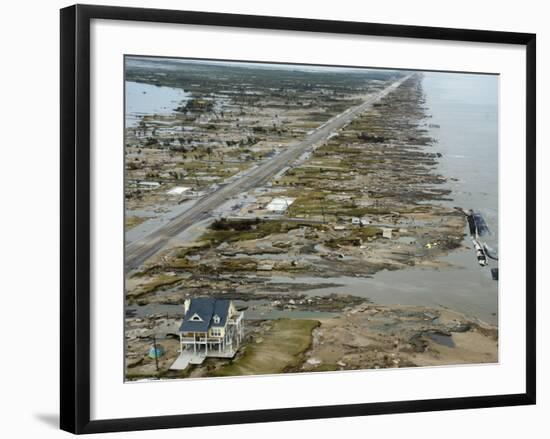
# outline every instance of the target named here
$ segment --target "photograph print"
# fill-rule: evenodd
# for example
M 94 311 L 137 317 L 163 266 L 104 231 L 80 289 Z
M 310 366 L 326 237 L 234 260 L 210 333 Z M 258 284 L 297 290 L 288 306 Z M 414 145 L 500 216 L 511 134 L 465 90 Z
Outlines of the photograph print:
M 498 362 L 498 75 L 339 66 L 327 66 L 136 56 L 124 56 L 125 309 L 125 381 L 140 381 L 441 366 Z

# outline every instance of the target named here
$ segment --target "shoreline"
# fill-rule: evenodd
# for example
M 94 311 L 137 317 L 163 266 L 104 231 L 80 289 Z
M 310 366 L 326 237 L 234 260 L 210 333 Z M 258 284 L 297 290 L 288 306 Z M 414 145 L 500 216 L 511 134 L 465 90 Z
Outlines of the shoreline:
M 336 317 L 313 319 L 280 319 L 247 321 L 244 346 L 232 361 L 209 358 L 200 366 L 191 366 L 182 371 L 169 370 L 171 364 L 177 356 L 178 340 L 169 336 L 156 341 L 167 354 L 159 359 L 160 371 L 156 373 L 154 360 L 140 356 L 138 352 L 150 346 L 150 334 L 142 329 L 148 326 L 147 319 L 143 319 L 141 329 L 135 326 L 131 329 L 129 354 L 127 358 L 127 379 L 131 381 L 139 380 L 217 377 L 231 375 L 230 371 L 240 371 L 237 375 L 258 375 L 279 373 L 320 372 L 390 368 L 492 363 L 498 362 L 498 331 L 496 327 L 472 320 L 461 314 L 450 310 L 404 305 L 383 306 L 364 302 L 344 310 Z M 298 329 L 303 346 L 289 353 L 287 344 L 279 348 L 274 348 L 279 341 L 287 340 Z M 154 319 L 156 328 L 176 328 L 181 319 L 167 318 L 157 315 Z M 260 346 L 262 354 L 279 356 L 286 359 L 275 364 L 265 364 L 257 351 Z M 296 328 L 279 328 L 284 323 L 300 325 Z M 388 321 L 392 322 L 392 326 L 386 326 Z M 305 329 L 299 326 L 308 323 Z
M 236 211 L 229 206 L 233 220 L 215 219 L 192 243 L 181 242 L 176 235 L 170 245 L 126 279 L 126 299 L 128 306 L 178 306 L 184 299 L 208 295 L 238 300 L 241 306 L 252 301 L 259 318 L 247 321 L 250 328 L 249 337 L 264 327 L 276 327 L 289 316 L 295 322 L 317 321 L 321 327 L 344 331 L 348 323 L 357 329 L 357 318 L 347 313 L 365 307 L 376 307 L 378 313 L 396 316 L 406 308 L 419 313 L 450 315 L 472 328 L 456 338 L 479 342 L 492 352 L 471 352 L 464 349 L 464 340 L 458 340 L 459 349 L 441 354 L 444 348 L 434 349 L 434 340 L 425 341 L 426 325 L 442 337 L 449 337 L 449 328 L 441 328 L 421 320 L 410 323 L 422 345 L 438 352 L 439 359 L 418 354 L 425 363 L 450 364 L 457 360 L 453 355 L 460 352 L 471 360 L 485 362 L 487 353 L 492 360 L 498 356 L 498 328 L 440 306 L 397 305 L 371 303 L 368 288 L 386 273 L 418 272 L 421 266 L 443 274 L 448 269 L 447 256 L 470 251 L 464 241 L 466 221 L 460 210 L 440 205 L 453 195 L 441 185 L 448 180 L 437 173 L 438 153 L 432 152 L 433 139 L 426 135 L 426 117 L 420 79 L 414 77 L 364 114 L 351 121 L 334 136 L 263 187 L 246 192 L 247 206 Z M 409 340 L 395 352 L 386 347 L 383 355 L 402 354 L 385 364 L 369 350 L 368 356 L 334 362 L 316 358 L 314 328 L 311 336 L 312 361 L 298 364 L 306 371 L 333 369 L 408 366 L 414 363 Z M 128 376 L 132 380 L 151 367 L 147 360 L 134 360 L 135 353 L 149 338 L 135 336 L 135 323 L 155 326 L 157 317 L 136 317 L 127 315 Z M 263 208 L 271 193 L 294 200 L 283 215 L 266 217 Z M 239 355 L 234 361 L 206 361 L 206 370 L 225 368 L 230 364 L 254 363 L 249 356 L 241 360 Z M 353 279 L 368 289 L 356 296 L 337 282 L 339 278 Z M 296 357 L 308 357 L 305 350 L 291 355 L 293 366 L 283 366 L 282 373 L 296 367 Z M 311 279 L 331 279 L 321 288 L 312 288 Z M 322 312 L 336 314 L 317 317 L 312 314 L 304 321 L 302 312 Z M 277 320 L 261 318 L 280 310 Z M 477 335 L 479 328 L 495 336 L 491 345 L 490 335 Z M 333 347 L 342 343 L 341 337 L 328 342 Z M 178 373 L 166 372 L 165 378 L 178 378 Z M 376 341 L 387 345 L 388 340 L 381 335 Z M 370 332 L 370 324 L 361 321 L 365 331 Z M 276 343 L 278 335 L 266 332 Z M 280 279 L 273 284 L 265 280 Z

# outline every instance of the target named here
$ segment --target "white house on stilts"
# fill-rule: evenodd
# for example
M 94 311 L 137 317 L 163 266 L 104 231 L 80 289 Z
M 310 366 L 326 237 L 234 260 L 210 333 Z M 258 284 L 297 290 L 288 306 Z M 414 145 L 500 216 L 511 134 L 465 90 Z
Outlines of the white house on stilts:
M 203 298 L 195 298 L 184 301 L 184 319 L 179 329 L 180 343 L 180 355 L 171 367 L 173 369 L 184 369 L 190 364 L 201 364 L 206 357 L 233 358 L 241 344 L 244 335 L 243 312 L 237 312 L 233 302 L 227 299 Z

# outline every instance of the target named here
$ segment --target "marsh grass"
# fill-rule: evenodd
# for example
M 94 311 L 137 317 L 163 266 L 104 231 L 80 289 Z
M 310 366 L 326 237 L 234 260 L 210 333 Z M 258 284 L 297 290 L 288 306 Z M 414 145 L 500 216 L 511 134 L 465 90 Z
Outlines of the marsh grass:
M 214 376 L 257 375 L 262 374 L 274 374 L 294 370 L 301 365 L 303 358 L 303 353 L 308 350 L 312 342 L 312 330 L 319 326 L 320 322 L 313 320 L 291 319 L 280 319 L 273 321 L 273 326 L 262 337 L 260 343 L 250 343 L 245 346 L 245 350 L 242 356 L 238 357 L 230 363 L 212 372 Z

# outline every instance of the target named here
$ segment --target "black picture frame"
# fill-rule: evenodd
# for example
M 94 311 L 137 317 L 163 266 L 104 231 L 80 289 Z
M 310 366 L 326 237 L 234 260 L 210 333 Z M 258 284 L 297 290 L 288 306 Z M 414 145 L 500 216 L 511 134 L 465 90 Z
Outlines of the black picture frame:
M 61 274 L 60 303 L 61 315 L 60 428 L 76 434 L 247 423 L 414 412 L 535 404 L 536 398 L 536 189 L 536 75 L 536 34 L 352 22 L 167 10 L 83 5 L 74 5 L 61 10 L 60 30 L 61 140 Z M 526 229 L 526 358 L 525 393 L 501 395 L 308 407 L 214 413 L 188 414 L 120 419 L 90 420 L 90 413 L 90 170 L 90 23 L 92 19 L 117 20 L 301 31 L 470 42 L 497 43 L 526 46 L 526 156 L 527 160 Z

